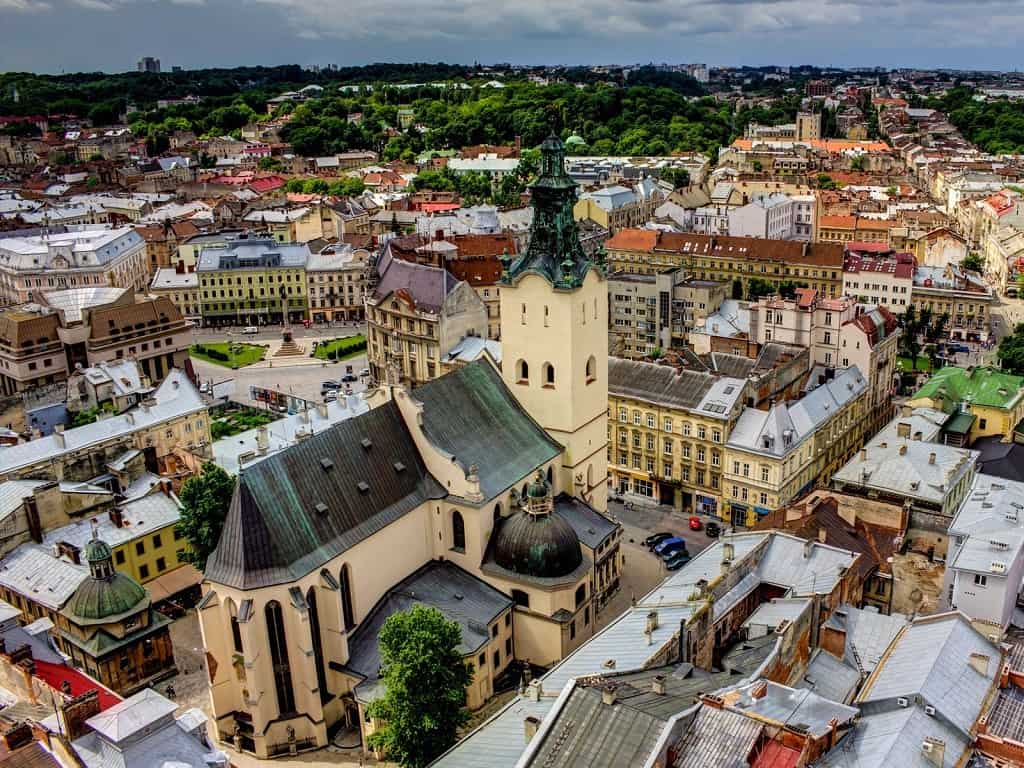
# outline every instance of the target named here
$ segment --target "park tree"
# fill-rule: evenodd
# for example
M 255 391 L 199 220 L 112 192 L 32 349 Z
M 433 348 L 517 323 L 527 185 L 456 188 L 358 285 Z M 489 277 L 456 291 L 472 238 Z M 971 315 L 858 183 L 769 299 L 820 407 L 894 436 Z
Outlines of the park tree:
M 202 468 L 201 473 L 186 480 L 179 495 L 182 508 L 177 530 L 189 544 L 183 554 L 184 559 L 201 571 L 205 569 L 207 559 L 216 547 L 221 534 L 234 491 L 235 481 L 221 468 L 212 462 L 207 462 Z
M 965 256 L 960 265 L 963 269 L 980 273 L 984 271 L 985 262 L 982 256 L 978 252 L 973 252 Z
M 407 611 L 395 613 L 387 619 L 378 637 L 382 667 L 381 678 L 385 685 L 385 695 L 369 705 L 368 716 L 383 723 L 369 738 L 370 745 L 385 752 L 388 758 L 407 768 L 423 768 L 455 743 L 458 728 L 467 721 L 467 713 L 464 707 L 466 690 L 472 679 L 472 668 L 462 660 L 458 647 L 461 642 L 461 629 L 458 623 L 447 620 L 436 608 L 415 604 Z
M 1003 338 L 998 346 L 997 355 L 1002 368 L 1016 375 L 1024 375 L 1024 323 L 1020 323 L 1015 328 L 1012 334 Z

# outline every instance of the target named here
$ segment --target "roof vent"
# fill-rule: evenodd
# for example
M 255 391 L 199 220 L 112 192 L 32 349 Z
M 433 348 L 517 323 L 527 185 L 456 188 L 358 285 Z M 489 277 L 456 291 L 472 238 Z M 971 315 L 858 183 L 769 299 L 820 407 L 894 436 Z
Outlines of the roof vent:
M 365 437 L 361 441 L 361 445 L 365 450 L 369 450 L 372 446 L 372 442 L 369 438 Z
M 464 599 L 464 595 L 460 593 L 456 592 L 453 596 L 455 600 L 456 600 L 460 601 Z
M 315 510 L 322 516 L 326 515 L 328 508 L 326 504 L 322 502 L 318 502 L 315 506 Z
M 929 716 L 934 716 L 936 711 L 934 707 L 930 705 L 925 705 L 924 710 L 925 714 Z
M 406 468 L 405 464 L 399 461 L 393 462 L 393 467 L 396 473 L 402 473 Z
M 897 700 L 897 704 L 899 707 L 906 708 L 909 706 L 909 702 L 907 698 L 899 697 Z
M 331 459 L 323 456 L 320 460 L 320 465 L 325 471 L 333 468 L 334 464 Z
M 364 494 L 369 492 L 370 486 L 365 481 L 361 481 L 356 485 L 359 492 Z

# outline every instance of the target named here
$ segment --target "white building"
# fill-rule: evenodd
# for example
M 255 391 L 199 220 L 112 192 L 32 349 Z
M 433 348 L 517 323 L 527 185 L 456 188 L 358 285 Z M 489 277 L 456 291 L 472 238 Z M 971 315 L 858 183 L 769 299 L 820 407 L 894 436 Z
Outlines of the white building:
M 148 281 L 148 264 L 144 239 L 131 227 L 112 228 L 104 225 L 80 225 L 66 228 L 65 232 L 49 234 L 37 231 L 29 235 L 17 235 L 0 238 L 0 305 L 29 303 L 33 293 L 65 289 L 103 286 L 125 288 L 138 292 L 144 291 Z
M 730 207 L 726 205 L 707 205 L 695 210 L 693 216 L 693 232 L 710 235 L 729 235 L 729 217 Z
M 1024 483 L 978 474 L 968 495 L 961 505 L 949 529 L 950 547 L 945 575 L 946 595 L 951 609 L 961 610 L 974 620 L 988 622 L 1005 631 L 1012 617 L 1024 577 Z
M 785 240 L 794 239 L 796 219 L 796 206 L 793 200 L 784 193 L 755 194 L 749 203 L 728 211 L 728 234 L 732 236 L 753 237 L 777 240 Z

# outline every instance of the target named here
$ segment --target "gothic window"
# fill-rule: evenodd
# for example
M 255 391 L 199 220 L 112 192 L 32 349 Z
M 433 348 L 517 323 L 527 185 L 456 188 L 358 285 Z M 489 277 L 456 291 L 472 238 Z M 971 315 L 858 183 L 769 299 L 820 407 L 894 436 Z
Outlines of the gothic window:
M 355 626 L 353 605 L 351 587 L 350 567 L 346 564 L 343 565 L 339 574 L 340 595 L 342 611 L 343 624 L 346 631 L 350 630 Z
M 586 374 L 586 383 L 591 383 L 596 380 L 596 361 L 594 356 L 590 356 L 586 363 L 585 376 Z
M 553 387 L 555 383 L 555 374 L 554 367 L 549 363 L 545 363 L 543 367 L 543 384 L 547 387 Z
M 458 510 L 454 510 L 452 514 L 452 531 L 453 549 L 459 550 L 464 552 L 466 548 L 466 541 L 464 520 L 461 514 Z
M 307 591 L 307 602 L 309 614 L 309 623 L 319 692 L 322 703 L 326 703 L 331 697 L 327 689 L 327 685 L 320 624 L 317 605 L 316 590 L 313 586 Z
M 268 641 L 270 649 L 279 712 L 282 717 L 295 713 L 295 702 L 292 684 L 286 639 L 281 607 L 277 601 L 270 601 L 265 608 Z

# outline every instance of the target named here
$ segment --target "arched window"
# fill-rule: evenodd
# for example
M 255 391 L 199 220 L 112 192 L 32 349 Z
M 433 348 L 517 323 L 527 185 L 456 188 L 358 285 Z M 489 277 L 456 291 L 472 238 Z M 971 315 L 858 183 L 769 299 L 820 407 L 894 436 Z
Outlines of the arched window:
M 528 383 L 529 377 L 529 368 L 527 362 L 521 359 L 516 362 L 516 367 L 517 383 Z
M 493 521 L 495 524 L 501 519 L 502 515 L 502 508 L 500 503 L 497 503 L 494 508 L 493 513 Z
M 466 547 L 465 525 L 461 514 L 458 510 L 454 510 L 452 514 L 452 533 L 453 549 L 465 552 Z
M 582 605 L 585 600 L 586 596 L 586 584 L 581 584 L 577 589 L 575 593 L 575 602 L 577 610 Z
M 553 365 L 549 363 L 544 363 L 542 371 L 543 371 L 543 385 L 547 387 L 553 387 L 555 383 L 555 373 Z
M 552 467 L 548 466 L 546 477 L 547 478 L 547 482 L 549 486 L 553 486 L 553 472 Z
M 265 608 L 265 616 L 267 627 L 268 642 L 270 649 L 279 713 L 282 717 L 293 714 L 295 710 L 295 705 L 284 625 L 280 604 L 276 601 L 270 601 Z
M 229 616 L 234 652 L 240 654 L 244 653 L 239 623 L 237 617 L 237 609 L 233 600 L 229 597 L 224 604 Z
M 525 482 L 521 490 L 520 498 L 524 503 L 526 498 L 528 488 L 526 483 Z
M 317 604 L 316 591 L 315 587 L 310 587 L 306 598 L 309 614 L 309 623 L 319 692 L 322 703 L 326 703 L 331 697 L 327 689 L 327 685 L 323 653 L 321 633 Z
M 588 384 L 596 380 L 596 360 L 594 356 L 590 356 L 587 361 L 585 370 L 586 382 Z
M 339 573 L 339 584 L 343 623 L 346 631 L 351 630 L 355 625 L 351 586 L 350 570 L 348 565 L 344 564 Z
M 516 605 L 528 608 L 529 606 L 529 595 L 524 591 L 516 589 L 511 589 L 511 596 Z

